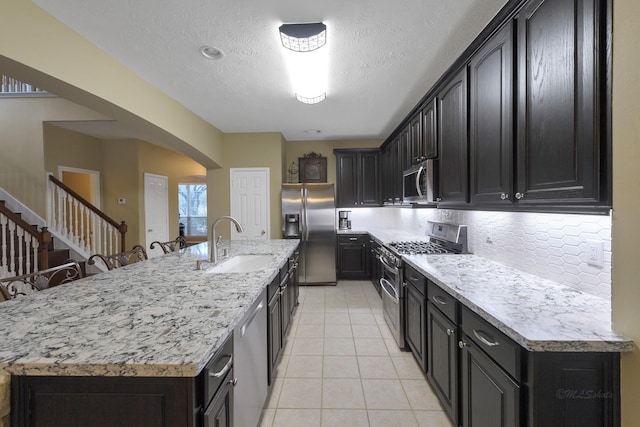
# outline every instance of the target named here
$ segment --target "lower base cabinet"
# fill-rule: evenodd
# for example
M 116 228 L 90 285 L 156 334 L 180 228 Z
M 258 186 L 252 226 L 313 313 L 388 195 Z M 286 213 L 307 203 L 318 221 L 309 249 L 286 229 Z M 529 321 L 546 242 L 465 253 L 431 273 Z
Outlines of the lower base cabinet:
M 204 426 L 233 427 L 233 395 L 235 380 L 233 366 L 233 333 L 228 338 L 197 377 L 108 377 L 92 376 L 86 377 L 68 376 L 13 376 L 11 380 L 11 427 L 70 427 L 81 426 L 102 427 L 125 426 L 166 427 L 195 427 Z
M 370 269 L 369 264 L 370 258 L 369 247 L 369 239 L 368 235 L 350 234 L 338 236 L 337 257 L 337 276 L 339 279 L 358 280 L 367 280 L 370 276 Z
M 461 417 L 463 427 L 520 427 L 520 386 L 513 380 L 495 363 L 478 348 L 473 343 L 469 338 L 465 337 L 461 358 L 461 380 L 462 384 Z

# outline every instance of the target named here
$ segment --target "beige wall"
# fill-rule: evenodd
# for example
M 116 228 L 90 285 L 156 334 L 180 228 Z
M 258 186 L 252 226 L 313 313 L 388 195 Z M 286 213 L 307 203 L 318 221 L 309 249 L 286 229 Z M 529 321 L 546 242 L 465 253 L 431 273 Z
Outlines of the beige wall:
M 41 217 L 45 218 L 45 166 L 43 142 L 43 122 L 59 120 L 105 120 L 105 116 L 60 98 L 0 98 L 0 153 L 0 186 L 19 200 Z
M 640 51 L 638 47 L 638 24 L 640 17 L 640 2 L 636 0 L 614 0 L 613 98 L 613 201 L 612 236 L 612 297 L 614 328 L 619 332 L 633 339 L 636 343 L 634 352 L 622 354 L 621 367 L 622 395 L 622 427 L 638 426 L 640 418 L 640 350 L 637 345 L 640 341 L 640 266 L 638 255 L 638 243 L 640 239 L 640 204 L 638 190 L 640 186 Z
M 32 1 L 16 0 L 0 0 L 0 9 L 2 13 L 2 24 L 0 28 L 0 68 L 3 72 L 109 116 L 145 133 L 150 141 L 176 150 L 185 154 L 210 168 L 218 167 L 222 160 L 222 133 L 217 129 L 147 82 L 38 7 Z
M 280 190 L 282 182 L 283 158 L 282 153 L 283 139 L 281 133 L 240 133 L 236 134 L 224 134 L 224 160 L 222 169 L 207 170 L 208 207 L 209 227 L 215 218 L 230 214 L 230 168 L 266 167 L 270 169 L 270 226 L 271 238 L 281 238 L 280 221 L 281 208 L 280 201 Z M 229 228 L 225 226 L 220 231 L 224 238 L 229 238 Z
M 340 140 L 318 141 L 289 141 L 286 145 L 285 169 L 288 169 L 293 161 L 298 168 L 298 159 L 312 152 L 318 153 L 327 158 L 327 182 L 335 183 L 336 175 L 336 162 L 333 150 L 337 148 L 378 148 L 385 141 L 382 139 L 368 139 L 364 140 Z M 285 180 L 288 180 L 288 175 L 285 174 Z M 295 178 L 297 183 L 297 175 Z
M 103 172 L 102 144 L 99 139 L 80 133 L 45 123 L 43 126 L 43 145 L 46 171 L 58 178 L 58 166 L 63 166 Z

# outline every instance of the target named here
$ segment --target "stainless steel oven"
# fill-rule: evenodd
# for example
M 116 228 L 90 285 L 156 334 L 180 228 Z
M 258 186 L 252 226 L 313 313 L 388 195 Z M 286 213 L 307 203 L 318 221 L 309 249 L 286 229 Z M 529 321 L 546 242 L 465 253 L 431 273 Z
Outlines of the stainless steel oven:
M 398 345 L 401 349 L 405 349 L 405 327 L 404 323 L 405 299 L 404 290 L 402 285 L 403 281 L 402 274 L 403 276 L 402 260 L 383 247 L 380 247 L 378 251 L 378 258 L 380 265 L 380 277 L 379 281 L 383 306 L 383 311 L 385 320 L 391 331 Z

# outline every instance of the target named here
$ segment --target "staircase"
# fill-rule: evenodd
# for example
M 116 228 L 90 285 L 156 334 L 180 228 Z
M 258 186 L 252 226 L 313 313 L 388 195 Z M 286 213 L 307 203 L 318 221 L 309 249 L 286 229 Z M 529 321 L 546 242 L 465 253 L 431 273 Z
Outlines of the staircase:
M 28 273 L 60 265 L 70 259 L 77 260 L 86 276 L 86 260 L 95 253 L 110 255 L 125 251 L 125 235 L 127 227 L 124 221 L 119 224 L 78 195 L 53 176 L 49 175 L 47 185 L 47 221 L 43 220 L 10 195 L 0 188 L 0 198 L 7 197 L 11 203 L 0 200 L 0 277 L 9 277 Z M 17 212 L 24 210 L 26 215 Z

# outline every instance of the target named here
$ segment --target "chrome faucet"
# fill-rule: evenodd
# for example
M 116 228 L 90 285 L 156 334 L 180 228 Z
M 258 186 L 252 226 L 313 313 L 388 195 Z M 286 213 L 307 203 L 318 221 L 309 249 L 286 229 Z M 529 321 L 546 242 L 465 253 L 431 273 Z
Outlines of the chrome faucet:
M 214 264 L 217 263 L 218 259 L 217 249 L 218 241 L 215 236 L 216 234 L 215 230 L 218 223 L 223 220 L 229 220 L 234 223 L 236 229 L 239 233 L 244 231 L 242 226 L 239 221 L 234 218 L 230 216 L 222 216 L 213 221 L 211 229 L 211 251 L 210 262 Z

